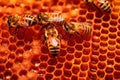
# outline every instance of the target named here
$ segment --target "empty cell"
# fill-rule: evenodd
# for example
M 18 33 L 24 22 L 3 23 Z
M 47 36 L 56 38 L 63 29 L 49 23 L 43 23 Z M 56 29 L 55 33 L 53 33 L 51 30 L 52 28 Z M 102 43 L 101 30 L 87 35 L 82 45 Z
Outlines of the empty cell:
M 85 9 L 81 9 L 80 11 L 79 9 L 79 15 L 85 15 L 87 11 Z
M 55 67 L 51 66 L 48 66 L 46 71 L 51 73 L 52 72 L 55 70 Z
M 104 15 L 102 19 L 104 21 L 109 21 L 110 19 L 110 15 Z
M 93 42 L 100 42 L 100 40 L 99 36 L 93 36 L 92 39 Z
M 84 71 L 88 70 L 88 64 L 81 64 L 80 67 L 81 70 Z
M 120 43 L 120 38 L 118 38 L 116 39 L 117 43 Z
M 12 61 L 8 61 L 6 64 L 6 68 L 11 68 L 12 67 L 14 63 Z
M 104 69 L 106 67 L 106 63 L 102 62 L 99 62 L 98 65 L 99 70 L 100 69 Z
M 10 36 L 9 40 L 11 43 L 15 43 L 17 40 L 15 37 L 11 36 Z
M 74 53 L 75 49 L 72 47 L 68 47 L 67 50 L 67 52 L 72 53 Z
M 22 48 L 16 50 L 16 55 L 18 56 L 22 56 L 24 52 L 24 49 L 20 49 Z
M 54 75 L 56 76 L 60 76 L 62 74 L 62 70 L 55 70 Z
M 108 40 L 108 36 L 102 35 L 101 34 L 100 39 L 103 41 L 107 41 Z
M 6 71 L 5 70 L 5 65 L 0 64 L 0 72 Z
M 109 30 L 111 32 L 116 32 L 117 30 L 117 28 L 115 27 L 110 27 Z
M 41 61 L 47 61 L 48 59 L 48 55 L 41 55 L 40 58 Z
M 52 80 L 53 76 L 53 74 L 46 74 L 45 77 L 46 80 Z
M 97 73 L 98 77 L 103 78 L 105 76 L 105 72 L 102 70 L 98 70 Z
M 75 52 L 75 56 L 76 58 L 80 58 L 82 56 L 82 52 Z
M 63 66 L 63 64 L 62 63 L 58 63 L 56 66 L 56 68 L 62 68 Z
M 65 62 L 65 57 L 58 57 L 58 62 L 62 62 L 61 63 Z
M 81 71 L 80 70 L 79 77 L 85 77 L 86 75 L 86 73 Z
M 89 79 L 96 80 L 97 79 L 97 75 L 94 73 L 88 72 L 88 77 Z
M 71 39 L 67 41 L 69 43 L 66 43 L 70 46 L 74 46 L 75 45 L 75 41 L 72 39 Z
M 95 56 L 99 56 L 99 51 L 97 50 L 92 50 L 92 55 Z
M 6 79 L 10 79 L 11 75 L 12 77 L 12 72 L 9 70 L 5 70 L 4 75 L 4 76 Z
M 23 61 L 23 57 L 16 57 L 14 61 L 16 63 L 22 63 Z
M 41 76 L 39 76 L 38 75 L 37 80 L 43 80 L 45 79 Z
M 116 45 L 116 41 L 114 40 L 110 40 L 107 42 L 111 45 Z
M 120 36 L 120 31 L 117 31 L 117 35 Z
M 2 34 L 1 34 L 3 38 L 8 38 L 9 37 L 9 33 L 7 32 L 2 32 Z
M 107 53 L 107 49 L 102 47 L 99 49 L 99 51 L 102 55 L 103 54 Z
M 100 19 L 96 18 L 95 20 L 94 18 L 94 23 L 101 23 L 103 21 Z
M 98 11 L 95 12 L 95 17 L 100 18 L 103 16 L 103 13 L 102 13 Z
M 86 22 L 86 17 L 80 16 L 79 16 L 77 20 L 80 22 Z
M 11 80 L 18 80 L 18 75 L 17 74 L 13 74 L 10 79 Z
M 21 76 L 25 76 L 27 74 L 27 70 L 23 69 L 21 71 L 20 69 L 19 75 Z
M 108 28 L 109 27 L 109 23 L 107 23 L 103 22 L 102 25 L 103 27 Z
M 51 65 L 56 65 L 57 63 L 57 59 L 55 58 L 51 58 L 48 60 L 48 64 Z
M 110 23 L 110 25 L 115 26 L 117 25 L 117 21 L 113 20 L 111 20 Z
M 83 54 L 88 55 L 89 55 L 90 51 L 89 47 L 88 49 L 86 48 L 87 49 L 83 49 Z
M 39 64 L 40 63 L 40 59 L 39 55 L 33 55 L 31 59 L 31 63 L 35 65 Z
M 79 59 L 74 59 L 74 64 L 80 65 L 79 64 L 81 63 L 81 60 Z
M 17 47 L 21 47 L 24 46 L 24 41 L 19 41 L 16 43 Z
M 115 53 L 113 52 L 108 52 L 107 55 L 108 58 L 114 58 L 115 57 Z
M 31 49 L 31 45 L 25 45 L 24 48 L 25 51 L 29 51 Z
M 3 80 L 4 76 L 3 74 L 0 74 L 0 79 Z
M 76 66 L 73 66 L 72 68 L 72 72 L 73 74 L 77 74 L 80 70 L 80 68 Z
M 114 78 L 113 74 L 108 74 L 106 75 L 105 76 L 105 80 L 113 80 L 113 76 Z
M 119 63 L 120 63 L 120 56 L 116 56 L 115 59 L 116 62 Z
M 59 55 L 61 56 L 65 56 L 67 53 L 67 51 L 62 49 L 61 48 Z
M 109 38 L 114 39 L 116 39 L 116 34 L 112 33 L 110 33 L 109 36 Z
M 12 44 L 10 45 L 9 45 L 8 49 L 11 51 L 15 51 L 17 49 L 16 45 Z
M 101 26 L 96 24 L 95 23 L 93 27 L 95 31 L 96 30 L 100 30 L 101 28 Z
M 118 14 L 114 13 L 112 13 L 111 16 L 111 18 L 116 20 L 117 18 L 118 20 Z
M 67 69 L 63 70 L 63 72 L 64 76 L 69 77 L 71 77 L 72 74 L 70 70 L 65 70 Z
M 67 69 L 71 69 L 72 65 L 73 64 L 69 62 L 65 62 L 64 67 Z
M 108 73 L 112 73 L 114 69 L 111 67 L 106 67 L 105 72 Z
M 120 64 L 119 63 L 114 65 L 114 69 L 120 71 Z
M 45 69 L 47 67 L 47 63 L 43 62 L 40 62 L 39 68 L 41 69 Z
M 71 80 L 78 80 L 78 76 L 74 75 L 72 75 Z
M 82 62 L 88 62 L 89 60 L 89 56 L 82 56 Z
M 114 71 L 114 78 L 116 79 L 120 79 L 120 72 L 118 71 Z
M 90 13 L 89 12 L 86 16 L 87 19 L 93 19 L 94 18 L 94 14 Z
M 9 46 L 9 41 L 6 39 L 2 39 L 1 44 L 3 46 Z
M 84 48 L 83 47 L 82 45 L 75 45 L 75 49 L 80 51 Z
M 74 55 L 68 54 L 67 53 L 66 58 L 69 62 L 70 61 L 74 58 Z
M 13 53 L 9 54 L 8 59 L 15 59 L 15 55 L 16 54 Z
M 107 61 L 107 65 L 114 65 L 114 60 L 110 60 L 108 59 Z
M 106 55 L 99 55 L 99 60 L 101 61 L 105 61 L 107 59 Z
M 99 43 L 92 43 L 92 47 L 94 50 L 98 50 L 99 48 Z
M 100 46 L 105 47 L 109 46 L 108 45 L 108 43 L 104 41 L 101 41 L 100 44 Z
M 91 63 L 90 64 L 89 68 L 91 72 L 96 72 L 97 70 L 97 66 Z
M 48 53 L 49 51 L 47 47 L 45 46 L 41 46 L 41 52 L 44 53 Z
M 90 57 L 91 59 L 91 63 L 96 64 L 98 63 L 98 57 L 96 56 L 92 56 Z
M 89 48 L 90 46 L 90 42 L 85 41 L 83 44 L 84 47 Z
M 101 33 L 104 34 L 108 34 L 109 31 L 106 29 L 101 29 Z

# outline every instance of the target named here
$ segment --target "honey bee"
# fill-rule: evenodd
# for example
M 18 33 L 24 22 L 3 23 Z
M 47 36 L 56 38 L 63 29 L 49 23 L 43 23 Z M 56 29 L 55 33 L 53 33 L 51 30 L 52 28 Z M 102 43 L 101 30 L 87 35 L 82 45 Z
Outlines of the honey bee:
M 50 25 L 49 23 L 45 29 L 45 39 L 49 50 L 52 55 L 55 56 L 59 53 L 60 49 L 60 44 L 61 38 L 60 40 L 60 35 L 58 35 L 58 32 L 55 26 L 55 25 L 50 23 Z
M 67 22 L 63 25 L 63 29 L 71 34 L 77 33 L 77 34 L 81 35 L 90 34 L 91 32 L 91 24 L 86 22 L 71 22 L 67 23 Z
M 50 13 L 41 12 L 37 17 L 38 23 L 45 25 L 49 23 L 60 24 L 62 24 L 64 22 L 64 18 L 62 17 L 60 12 L 56 12 Z
M 17 29 L 23 27 L 33 26 L 33 25 L 37 24 L 37 22 L 36 18 L 30 15 L 28 15 L 20 16 L 16 14 L 16 15 L 9 16 L 7 22 L 7 23 L 10 31 L 10 28 L 14 27 L 15 29 L 15 33 Z
M 85 2 L 93 4 L 93 6 L 95 6 L 99 11 L 102 10 L 108 13 L 112 12 L 111 11 L 111 6 L 109 1 L 107 0 L 85 0 Z

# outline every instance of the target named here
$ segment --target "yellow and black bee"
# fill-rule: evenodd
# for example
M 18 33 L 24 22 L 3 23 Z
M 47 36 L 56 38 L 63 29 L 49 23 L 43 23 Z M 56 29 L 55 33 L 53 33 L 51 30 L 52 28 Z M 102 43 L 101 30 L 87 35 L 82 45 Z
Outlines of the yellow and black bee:
M 57 30 L 54 24 L 49 23 L 46 27 L 45 30 L 45 39 L 49 50 L 52 55 L 54 56 L 58 55 L 58 54 L 60 50 L 60 44 L 61 40 L 60 35 L 59 35 Z
M 67 22 L 63 25 L 63 29 L 71 34 L 77 33 L 77 34 L 81 35 L 90 34 L 91 32 L 91 24 L 86 22 L 71 22 L 67 23 Z
M 7 22 L 9 29 L 13 27 L 15 28 L 15 33 L 17 29 L 23 27 L 27 27 L 32 26 L 36 24 L 37 24 L 37 22 L 36 18 L 30 15 L 28 15 L 20 16 L 16 14 L 16 15 L 9 16 Z
M 102 10 L 108 13 L 112 12 L 111 11 L 111 6 L 109 1 L 107 0 L 85 0 L 86 3 L 90 3 L 94 5 L 92 6 L 95 6 L 99 11 Z

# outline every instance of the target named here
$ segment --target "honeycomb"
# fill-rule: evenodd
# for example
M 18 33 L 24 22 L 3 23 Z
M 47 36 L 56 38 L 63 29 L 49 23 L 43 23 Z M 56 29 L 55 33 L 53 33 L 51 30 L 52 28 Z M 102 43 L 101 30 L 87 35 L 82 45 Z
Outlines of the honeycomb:
M 119 15 L 120 17 L 120 1 L 118 0 L 109 0 L 112 6 L 112 8 L 111 13 L 100 12 L 94 7 L 90 5 L 85 3 L 84 0 L 20 0 L 0 0 L 0 80 L 120 80 L 120 30 L 120 20 Z M 71 36 L 60 27 L 58 28 L 58 32 L 62 35 L 61 46 L 60 52 L 57 57 L 53 57 L 50 53 L 47 46 L 45 44 L 45 40 L 41 38 L 44 33 L 44 31 L 40 31 L 41 26 L 39 25 L 35 25 L 31 27 L 19 29 L 16 34 L 15 36 L 14 33 L 14 28 L 12 28 L 9 32 L 7 23 L 6 22 L 7 17 L 11 15 L 18 14 L 20 15 L 29 13 L 33 15 L 39 14 L 41 12 L 54 12 L 56 11 L 60 11 L 62 12 L 62 16 L 68 21 L 89 22 L 92 24 L 92 31 L 90 35 L 79 36 L 75 34 Z

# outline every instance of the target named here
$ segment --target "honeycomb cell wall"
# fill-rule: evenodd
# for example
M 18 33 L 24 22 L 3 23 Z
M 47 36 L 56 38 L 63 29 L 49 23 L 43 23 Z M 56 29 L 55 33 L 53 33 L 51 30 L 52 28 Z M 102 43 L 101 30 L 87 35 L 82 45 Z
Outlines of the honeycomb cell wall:
M 111 13 L 105 13 L 107 12 L 96 10 L 98 9 L 93 6 L 85 3 L 84 0 L 21 0 L 23 1 L 17 0 L 0 0 L 0 80 L 120 80 L 120 25 L 120 1 L 118 0 L 108 0 L 110 1 L 111 9 Z M 53 57 L 50 53 L 43 36 L 44 35 L 44 31 L 45 30 L 41 31 L 41 25 L 37 24 L 31 27 L 25 28 L 20 28 L 18 29 L 16 34 L 14 34 L 15 28 L 12 28 L 9 30 L 7 23 L 8 16 L 17 14 L 20 15 L 27 14 L 36 15 L 40 13 L 41 12 L 56 12 L 58 11 L 62 12 L 61 14 L 64 18 L 66 21 L 87 22 L 91 23 L 92 30 L 91 34 L 87 35 L 80 36 L 76 34 L 71 35 L 65 31 L 62 27 L 63 26 L 58 25 L 57 29 L 60 35 L 62 35 L 61 40 L 61 46 L 59 54 L 55 57 Z

